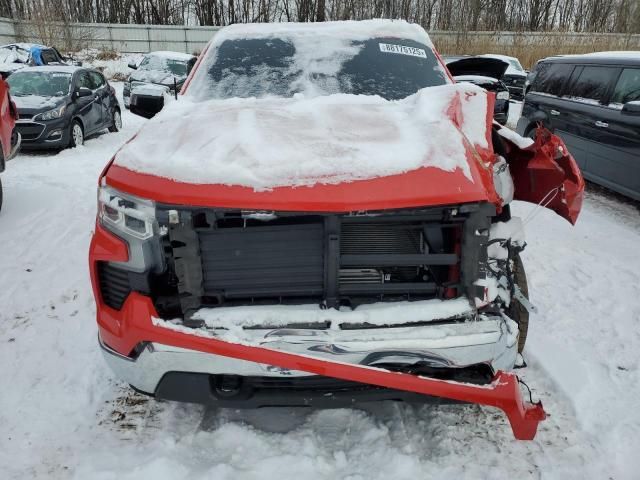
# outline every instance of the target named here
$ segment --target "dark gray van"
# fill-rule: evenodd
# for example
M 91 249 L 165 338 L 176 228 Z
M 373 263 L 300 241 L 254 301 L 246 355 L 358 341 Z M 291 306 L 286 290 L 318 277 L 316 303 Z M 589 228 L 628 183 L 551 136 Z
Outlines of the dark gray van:
M 552 57 L 539 61 L 530 77 L 521 118 L 518 123 L 517 132 L 525 136 L 533 136 L 538 121 L 561 137 L 579 164 L 585 178 L 629 197 L 640 200 L 640 52 L 600 52 L 592 54 Z

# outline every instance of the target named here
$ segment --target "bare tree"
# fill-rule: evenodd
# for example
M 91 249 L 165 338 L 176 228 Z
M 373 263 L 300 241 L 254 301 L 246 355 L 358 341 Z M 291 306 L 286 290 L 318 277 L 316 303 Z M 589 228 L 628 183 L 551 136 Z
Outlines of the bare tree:
M 243 22 L 274 22 L 283 21 L 320 22 L 330 20 L 378 18 L 404 19 L 418 23 L 431 30 L 478 31 L 554 31 L 640 33 L 640 0 L 634 0 L 0 0 L 0 15 L 9 18 L 33 20 L 42 24 L 53 21 L 72 22 L 103 22 L 108 23 L 224 25 Z

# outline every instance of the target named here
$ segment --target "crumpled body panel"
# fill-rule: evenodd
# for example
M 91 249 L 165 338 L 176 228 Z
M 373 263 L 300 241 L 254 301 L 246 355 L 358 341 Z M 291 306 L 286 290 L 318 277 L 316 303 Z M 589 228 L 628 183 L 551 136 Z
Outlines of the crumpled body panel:
M 539 204 L 553 211 L 574 225 L 579 215 L 583 200 L 585 183 L 577 163 L 570 153 L 561 139 L 543 127 L 539 127 L 536 132 L 536 138 L 532 145 L 523 149 L 507 139 L 506 142 L 508 151 L 506 157 L 515 186 L 514 199 Z

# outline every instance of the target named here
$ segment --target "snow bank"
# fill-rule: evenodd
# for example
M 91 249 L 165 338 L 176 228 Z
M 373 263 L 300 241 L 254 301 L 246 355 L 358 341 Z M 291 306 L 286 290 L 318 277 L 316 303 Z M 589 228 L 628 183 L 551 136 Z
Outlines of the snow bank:
M 486 146 L 486 91 L 469 84 L 452 84 L 422 89 L 416 94 L 400 101 L 390 101 L 377 97 L 340 94 L 310 98 L 298 97 L 291 99 L 280 98 L 212 100 L 198 103 L 185 97 L 160 113 L 141 130 L 136 139 L 123 147 L 116 157 L 115 164 L 137 172 L 147 173 L 187 183 L 239 185 L 261 190 L 282 186 L 309 186 L 317 183 L 334 184 L 397 174 L 424 167 L 435 167 L 448 171 L 460 169 L 470 178 L 470 171 L 466 156 L 465 137 L 473 145 Z M 463 113 L 462 124 L 459 128 L 445 113 L 454 99 L 459 99 Z
M 108 80 L 116 80 L 118 81 L 125 80 L 134 70 L 127 65 L 130 63 L 139 64 L 144 54 L 132 53 L 126 54 L 115 53 L 114 58 L 101 60 L 96 57 L 100 57 L 100 51 L 93 49 L 85 49 L 80 52 L 74 57 L 83 62 L 83 66 L 95 68 L 103 72 L 103 73 Z

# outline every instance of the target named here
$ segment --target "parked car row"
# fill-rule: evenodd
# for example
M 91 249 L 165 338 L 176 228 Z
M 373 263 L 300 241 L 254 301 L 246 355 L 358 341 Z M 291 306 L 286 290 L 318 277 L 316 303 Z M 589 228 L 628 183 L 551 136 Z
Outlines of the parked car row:
M 586 179 L 636 200 L 640 200 L 640 52 L 601 52 L 579 55 L 556 56 L 539 60 L 528 75 L 516 58 L 499 55 L 457 56 L 444 56 L 447 67 L 456 80 L 474 83 L 497 94 L 493 119 L 504 125 L 508 115 L 509 101 L 503 99 L 524 100 L 521 116 L 517 125 L 517 134 L 534 137 L 538 124 L 542 125 L 563 139 L 567 147 L 576 159 Z M 503 60 L 503 66 L 495 62 Z

